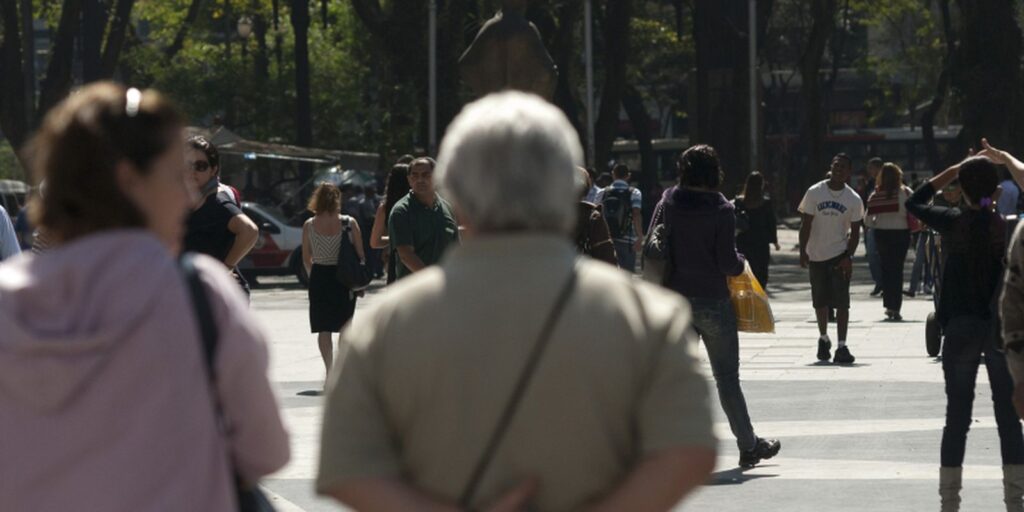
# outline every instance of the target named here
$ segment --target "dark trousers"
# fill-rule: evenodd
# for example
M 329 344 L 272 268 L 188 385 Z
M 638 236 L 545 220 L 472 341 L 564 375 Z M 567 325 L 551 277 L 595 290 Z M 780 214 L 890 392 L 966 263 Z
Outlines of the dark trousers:
M 959 316 L 950 320 L 945 328 L 945 339 L 942 352 L 947 401 L 946 420 L 941 443 L 941 466 L 946 467 L 959 467 L 963 465 L 967 434 L 970 427 L 976 379 L 979 366 L 984 362 L 989 378 L 992 394 L 993 406 L 1000 440 L 1002 461 L 1003 465 L 1024 464 L 1024 435 L 1019 420 L 1012 404 L 1013 385 L 1004 354 L 994 349 L 994 327 L 991 321 L 971 316 Z
M 902 306 L 903 296 L 902 294 L 904 267 L 910 242 L 910 230 L 890 230 L 874 229 L 875 241 L 880 259 L 880 265 L 884 307 L 888 310 L 899 312 Z
M 766 243 L 754 243 L 737 240 L 737 248 L 744 256 L 750 265 L 752 271 L 756 278 L 763 288 L 767 289 L 769 275 L 770 253 L 770 245 Z

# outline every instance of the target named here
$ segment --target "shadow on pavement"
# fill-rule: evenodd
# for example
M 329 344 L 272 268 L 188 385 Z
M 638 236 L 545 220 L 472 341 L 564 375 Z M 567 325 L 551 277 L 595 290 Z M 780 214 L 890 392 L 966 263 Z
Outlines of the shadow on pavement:
M 713 473 L 710 480 L 706 485 L 710 486 L 729 485 L 740 485 L 748 481 L 765 478 L 774 478 L 779 475 L 774 474 L 766 475 L 762 474 L 750 475 L 744 473 L 748 470 L 738 467 L 731 469 Z M 760 468 L 773 467 L 775 466 L 759 466 Z

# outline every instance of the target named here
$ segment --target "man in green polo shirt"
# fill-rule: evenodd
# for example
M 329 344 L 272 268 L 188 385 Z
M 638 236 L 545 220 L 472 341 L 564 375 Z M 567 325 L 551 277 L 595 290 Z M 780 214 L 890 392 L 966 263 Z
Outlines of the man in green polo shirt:
M 420 158 L 410 164 L 408 178 L 411 189 L 409 194 L 397 202 L 391 211 L 388 224 L 391 243 L 396 249 L 399 261 L 396 265 L 396 274 L 399 279 L 428 266 L 438 263 L 448 246 L 457 243 L 459 239 L 458 224 L 450 204 L 436 194 L 433 181 L 434 161 L 429 158 Z

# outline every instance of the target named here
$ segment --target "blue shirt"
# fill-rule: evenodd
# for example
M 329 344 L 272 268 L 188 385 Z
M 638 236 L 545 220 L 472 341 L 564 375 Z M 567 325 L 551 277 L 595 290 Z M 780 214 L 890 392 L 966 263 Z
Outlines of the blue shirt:
M 6 210 L 0 205 L 0 261 L 8 259 L 21 253 L 21 249 L 11 220 Z

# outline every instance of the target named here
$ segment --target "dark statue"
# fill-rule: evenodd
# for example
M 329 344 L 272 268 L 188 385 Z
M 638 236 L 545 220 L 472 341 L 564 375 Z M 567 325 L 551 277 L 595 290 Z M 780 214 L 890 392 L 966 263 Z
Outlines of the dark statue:
M 550 101 L 553 97 L 557 80 L 557 67 L 545 48 L 537 28 L 525 18 L 527 0 L 504 0 L 500 11 L 482 27 L 476 38 L 460 59 L 460 70 L 463 79 L 478 96 L 509 89 L 531 92 Z

